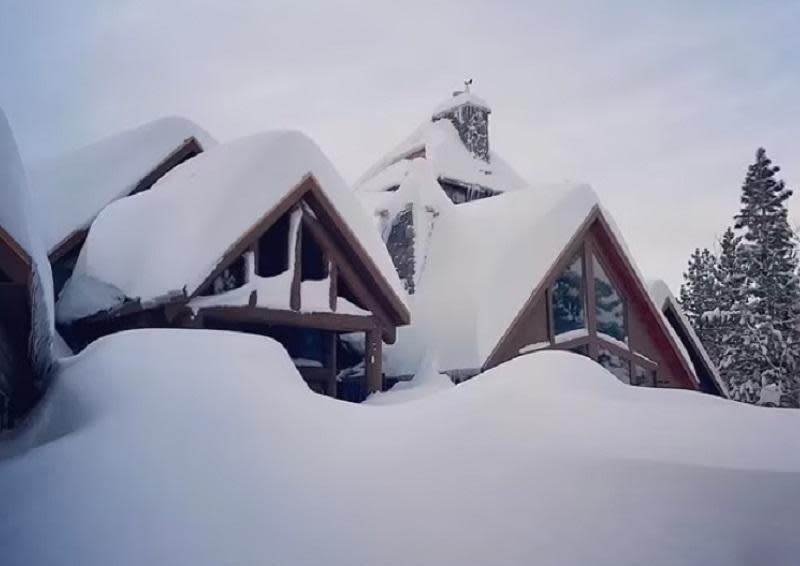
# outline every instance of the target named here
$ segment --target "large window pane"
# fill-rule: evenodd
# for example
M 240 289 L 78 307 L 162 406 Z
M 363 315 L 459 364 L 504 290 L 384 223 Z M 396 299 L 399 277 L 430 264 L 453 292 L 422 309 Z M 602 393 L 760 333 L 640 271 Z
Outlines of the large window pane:
M 619 341 L 627 343 L 627 336 L 625 327 L 624 302 L 619 292 L 613 284 L 597 258 L 593 256 L 594 286 L 596 307 L 597 331 L 598 335 L 605 335 Z
M 559 277 L 552 288 L 552 306 L 554 330 L 555 335 L 586 328 L 586 323 L 583 286 L 583 267 L 580 253 Z
M 630 374 L 630 366 L 628 360 L 614 354 L 608 350 L 600 348 L 598 352 L 598 363 L 604 367 L 617 377 L 621 381 L 627 384 L 631 383 Z

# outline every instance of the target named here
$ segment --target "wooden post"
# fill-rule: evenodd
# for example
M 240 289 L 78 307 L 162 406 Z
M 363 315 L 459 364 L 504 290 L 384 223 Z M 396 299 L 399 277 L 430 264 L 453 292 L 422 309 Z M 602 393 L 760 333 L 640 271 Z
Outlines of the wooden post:
M 336 397 L 337 391 L 337 383 L 336 379 L 337 371 L 337 354 L 336 350 L 337 344 L 337 334 L 334 332 L 330 332 L 325 334 L 325 366 L 330 372 L 328 380 L 326 383 L 326 395 L 333 397 Z
M 380 329 L 373 329 L 366 332 L 365 353 L 366 386 L 368 394 L 381 391 L 383 383 L 382 366 L 382 342 Z
M 295 208 L 292 213 L 292 219 L 291 223 L 295 231 L 293 275 L 291 286 L 290 303 L 290 308 L 295 311 L 299 311 L 301 307 L 301 289 L 302 273 L 301 269 L 302 263 L 302 239 L 301 218 L 295 218 L 295 215 L 301 215 L 302 213 L 299 208 Z M 293 237 L 290 230 L 290 238 Z
M 338 287 L 338 271 L 336 265 L 330 260 L 328 272 L 330 284 L 329 293 L 329 307 L 332 312 L 336 312 L 337 307 Z

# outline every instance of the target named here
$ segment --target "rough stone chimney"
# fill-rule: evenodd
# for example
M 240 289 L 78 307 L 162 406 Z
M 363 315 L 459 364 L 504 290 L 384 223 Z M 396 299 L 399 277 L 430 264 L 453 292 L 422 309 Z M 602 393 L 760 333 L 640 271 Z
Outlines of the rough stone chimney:
M 488 118 L 491 111 L 487 103 L 470 92 L 469 87 L 472 80 L 465 82 L 465 90 L 453 92 L 453 97 L 436 109 L 433 114 L 432 121 L 437 121 L 443 119 L 449 119 L 453 124 L 463 144 L 475 157 L 488 163 L 490 159 L 489 151 Z

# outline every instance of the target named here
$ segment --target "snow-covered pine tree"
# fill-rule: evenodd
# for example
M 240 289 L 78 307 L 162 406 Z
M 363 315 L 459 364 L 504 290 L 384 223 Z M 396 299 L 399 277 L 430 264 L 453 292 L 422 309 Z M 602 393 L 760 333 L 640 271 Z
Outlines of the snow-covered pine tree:
M 721 365 L 734 398 L 750 402 L 758 402 L 763 387 L 770 384 L 778 384 L 788 405 L 798 406 L 800 347 L 800 332 L 798 325 L 800 310 L 800 285 L 797 274 L 798 263 L 795 238 L 788 222 L 786 200 L 793 194 L 775 175 L 779 170 L 767 157 L 764 148 L 758 148 L 755 163 L 750 166 L 742 189 L 741 210 L 735 217 L 735 226 L 741 235 L 733 269 L 742 284 L 731 286 L 735 295 L 729 318 L 732 325 L 725 337 L 726 352 Z
M 709 352 L 714 348 L 717 337 L 713 332 L 713 327 L 719 323 L 712 318 L 703 317 L 706 312 L 713 311 L 717 306 L 717 284 L 715 274 L 717 260 L 712 252 L 707 249 L 701 250 L 697 248 L 692 254 L 689 261 L 687 270 L 684 274 L 684 283 L 680 286 L 679 301 L 688 319 L 701 341 Z

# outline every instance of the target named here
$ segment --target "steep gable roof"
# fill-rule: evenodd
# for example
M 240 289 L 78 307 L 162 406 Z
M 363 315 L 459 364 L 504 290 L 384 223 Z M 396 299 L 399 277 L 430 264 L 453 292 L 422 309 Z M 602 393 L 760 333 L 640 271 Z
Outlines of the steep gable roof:
M 134 191 L 139 183 L 149 175 L 189 140 L 195 140 L 202 148 L 207 149 L 216 143 L 207 132 L 189 120 L 177 117 L 167 117 L 110 136 L 92 144 L 34 165 L 29 171 L 34 206 L 42 225 L 42 238 L 49 254 L 54 252 L 77 231 L 86 229 L 99 212 L 109 203 Z
M 434 344 L 440 369 L 461 369 L 481 367 L 538 284 L 597 204 L 597 197 L 588 185 L 552 185 L 509 193 L 448 208 L 441 213 L 434 228 L 425 269 L 420 277 L 416 294 L 410 298 L 413 318 L 411 327 L 399 330 L 398 343 L 389 351 L 387 365 L 391 372 L 399 374 L 414 372 L 424 353 Z
M 66 287 L 72 292 L 98 281 L 119 291 L 113 301 L 125 297 L 146 303 L 155 302 L 174 294 L 193 295 L 208 279 L 272 213 L 289 206 L 308 191 L 317 199 L 320 213 L 336 214 L 345 230 L 352 233 L 351 243 L 367 258 L 363 268 L 374 271 L 378 285 L 393 304 L 400 318 L 408 318 L 403 290 L 387 252 L 369 216 L 313 141 L 300 133 L 281 131 L 255 135 L 217 146 L 169 173 L 157 183 L 158 188 L 109 205 L 94 222 L 77 263 L 73 280 Z M 99 308 L 95 303 L 94 312 L 115 306 L 111 304 Z
M 709 377 L 711 382 L 703 385 L 715 390 L 722 396 L 729 397 L 727 386 L 719 374 L 716 366 L 710 358 L 700 339 L 697 335 L 679 303 L 663 280 L 651 280 L 649 284 L 649 292 L 655 303 L 668 320 L 685 350 L 686 357 L 690 359 L 695 368 L 695 372 L 698 377 L 705 375 Z

